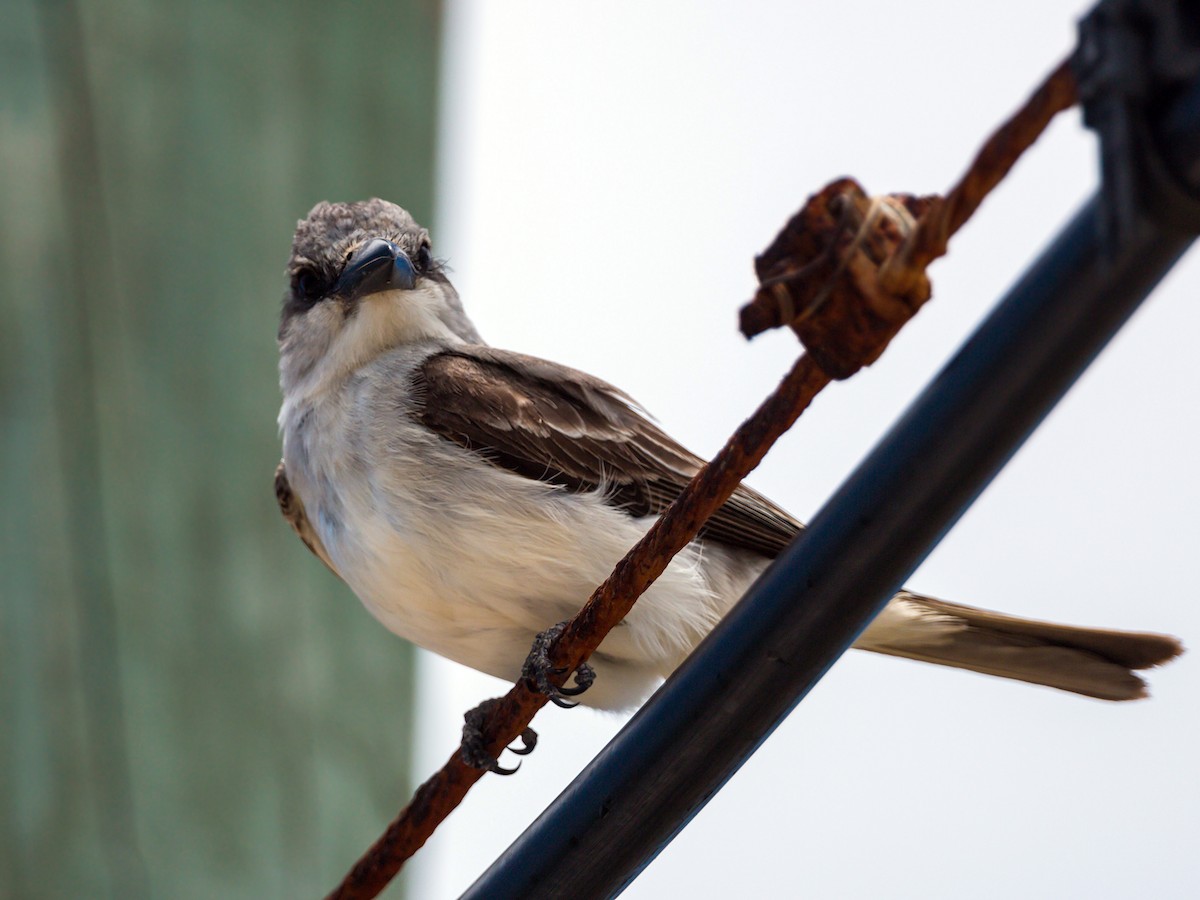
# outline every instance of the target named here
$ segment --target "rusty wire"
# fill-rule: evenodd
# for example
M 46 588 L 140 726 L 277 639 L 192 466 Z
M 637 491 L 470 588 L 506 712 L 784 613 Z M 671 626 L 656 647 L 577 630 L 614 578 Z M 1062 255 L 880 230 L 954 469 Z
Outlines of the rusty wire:
M 1039 86 L 1020 109 L 990 136 L 960 180 L 919 219 L 911 240 L 880 272 L 880 284 L 894 293 L 903 293 L 915 274 L 924 272 L 929 264 L 946 253 L 949 238 L 966 223 L 989 193 L 1001 182 L 1024 152 L 1035 142 L 1055 115 L 1072 107 L 1078 102 L 1077 84 L 1069 60 L 1063 61 Z
M 666 568 L 674 556 L 696 537 L 706 520 L 720 508 L 778 438 L 790 428 L 815 397 L 833 378 L 808 353 L 802 354 L 777 388 L 736 432 L 595 591 L 549 651 L 552 664 L 569 673 L 588 658 L 612 628 L 626 616 L 636 600 Z M 1075 103 L 1075 82 L 1066 62 L 1043 83 L 1026 104 L 989 139 L 957 185 L 919 217 L 911 238 L 879 266 L 876 282 L 900 296 L 917 279 L 924 278 L 924 266 L 946 252 L 946 244 L 1057 113 Z M 359 900 L 376 897 L 485 773 L 466 764 L 457 749 L 440 770 L 417 789 L 413 798 L 330 894 L 327 900 Z M 502 698 L 489 702 L 483 715 L 487 750 L 495 757 L 520 736 L 547 699 L 520 680 Z M 880 346 L 863 348 L 863 365 L 872 361 L 887 343 L 888 335 Z

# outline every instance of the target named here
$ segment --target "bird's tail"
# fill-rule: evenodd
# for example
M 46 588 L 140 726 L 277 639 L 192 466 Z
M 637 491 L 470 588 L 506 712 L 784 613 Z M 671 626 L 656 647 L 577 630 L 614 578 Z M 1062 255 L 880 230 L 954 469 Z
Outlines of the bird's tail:
M 902 590 L 858 639 L 857 648 L 1038 684 L 1106 700 L 1131 700 L 1147 696 L 1146 684 L 1134 671 L 1164 664 L 1184 651 L 1179 640 L 1168 635 L 1060 625 L 959 605 Z

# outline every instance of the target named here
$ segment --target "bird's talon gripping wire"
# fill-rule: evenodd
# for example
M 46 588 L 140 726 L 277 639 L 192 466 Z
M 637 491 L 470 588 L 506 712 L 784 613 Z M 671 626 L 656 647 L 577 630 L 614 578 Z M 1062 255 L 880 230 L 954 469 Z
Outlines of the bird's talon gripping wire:
M 497 759 L 488 751 L 484 728 L 490 713 L 499 700 L 491 699 L 482 703 L 465 714 L 462 741 L 460 748 L 460 758 L 469 766 L 503 775 L 511 775 L 520 769 L 520 761 L 512 768 L 501 767 Z M 526 728 L 520 735 L 522 745 L 519 749 L 514 746 L 506 748 L 518 756 L 526 756 L 533 752 L 537 743 L 537 733 L 531 728 Z
M 581 695 L 595 682 L 595 670 L 584 662 L 575 668 L 574 687 L 557 686 L 551 679 L 566 674 L 567 668 L 552 665 L 549 656 L 549 649 L 565 630 L 566 622 L 561 622 L 538 634 L 522 668 L 522 675 L 533 688 L 548 697 L 555 705 L 565 709 L 574 708 L 579 703 L 564 699 Z

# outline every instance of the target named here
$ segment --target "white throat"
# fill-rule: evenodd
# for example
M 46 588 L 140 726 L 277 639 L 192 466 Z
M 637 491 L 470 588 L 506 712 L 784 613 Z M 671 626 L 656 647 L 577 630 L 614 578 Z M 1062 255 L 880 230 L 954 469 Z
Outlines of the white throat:
M 331 304 L 315 308 L 292 324 L 281 345 L 280 376 L 285 407 L 325 392 L 383 353 L 403 345 L 429 342 L 448 345 L 462 345 L 465 340 L 453 331 L 443 316 L 446 302 L 440 284 L 415 289 L 379 292 L 364 298 L 351 315 L 343 319 L 343 312 Z

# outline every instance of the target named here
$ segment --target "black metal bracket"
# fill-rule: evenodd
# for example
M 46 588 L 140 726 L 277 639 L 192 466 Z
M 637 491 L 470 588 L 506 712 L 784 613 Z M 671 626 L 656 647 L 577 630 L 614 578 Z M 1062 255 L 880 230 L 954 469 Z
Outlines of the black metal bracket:
M 1100 139 L 1103 186 L 1101 215 L 1104 245 L 1111 249 L 1148 219 L 1161 227 L 1189 234 L 1200 234 L 1200 187 L 1193 173 L 1180 171 L 1156 124 L 1169 103 L 1200 75 L 1200 4 L 1194 0 L 1104 0 L 1079 22 L 1079 44 L 1072 63 L 1078 82 L 1085 124 L 1097 131 Z

